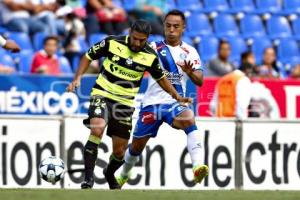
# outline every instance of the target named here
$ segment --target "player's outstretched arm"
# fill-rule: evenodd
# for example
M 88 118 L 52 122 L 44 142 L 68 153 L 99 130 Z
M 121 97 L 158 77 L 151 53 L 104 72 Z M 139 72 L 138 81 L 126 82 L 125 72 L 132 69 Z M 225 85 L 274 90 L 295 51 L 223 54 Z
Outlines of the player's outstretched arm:
M 164 77 L 157 81 L 157 82 L 160 86 L 161 87 L 175 99 L 179 102 L 186 103 L 192 103 L 192 98 L 185 97 L 181 97 L 177 92 L 176 90 L 165 76 Z
M 73 92 L 76 88 L 80 86 L 80 81 L 83 74 L 85 73 L 89 66 L 91 62 L 91 60 L 90 60 L 85 56 L 83 56 L 80 62 L 80 65 L 75 75 L 73 80 L 68 86 L 66 90 L 69 92 Z

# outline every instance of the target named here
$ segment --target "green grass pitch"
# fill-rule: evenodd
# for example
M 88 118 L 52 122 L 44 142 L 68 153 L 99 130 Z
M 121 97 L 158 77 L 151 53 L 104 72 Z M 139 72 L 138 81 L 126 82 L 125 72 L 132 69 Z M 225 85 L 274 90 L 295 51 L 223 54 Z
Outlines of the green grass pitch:
M 3 200 L 95 200 L 164 200 L 232 200 L 300 200 L 300 191 L 242 191 L 232 190 L 226 191 L 222 190 L 212 191 L 178 190 L 123 190 L 119 191 L 99 190 L 95 189 L 91 190 L 84 190 L 48 189 L 0 189 L 0 199 Z

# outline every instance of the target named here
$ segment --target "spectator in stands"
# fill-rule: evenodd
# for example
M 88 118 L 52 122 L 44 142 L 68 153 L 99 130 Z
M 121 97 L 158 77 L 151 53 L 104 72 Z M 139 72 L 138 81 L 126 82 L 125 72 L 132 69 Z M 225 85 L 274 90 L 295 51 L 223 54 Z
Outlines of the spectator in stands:
M 121 8 L 114 4 L 112 0 L 88 0 L 86 5 L 87 15 L 86 24 L 85 22 L 87 33 L 92 34 L 92 33 L 105 32 L 106 34 L 113 35 L 118 35 L 122 33 L 126 28 L 128 28 L 127 20 L 127 16 L 125 10 Z
M 51 36 L 49 36 L 45 38 L 44 43 L 44 49 L 41 50 L 34 55 L 31 68 L 31 72 L 34 73 L 45 74 L 52 75 L 56 75 L 60 74 L 60 70 L 59 61 L 57 56 L 56 53 L 58 49 L 58 44 L 59 42 L 57 37 Z
M 231 52 L 230 44 L 226 41 L 222 40 L 220 40 L 218 50 L 218 56 L 215 58 L 209 61 L 207 68 L 207 75 L 210 76 L 223 76 L 231 72 L 235 69 L 234 65 L 230 62 L 229 63 L 229 59 Z
M 42 21 L 35 17 L 31 17 L 29 13 L 33 12 L 34 7 L 32 2 L 29 0 L 3 0 L 2 2 L 4 6 L 1 6 L 1 10 L 0 11 L 2 18 L 4 24 L 10 31 L 23 32 L 30 34 L 33 34 L 39 32 L 49 32 L 49 29 Z
M 253 69 L 252 75 L 255 76 L 258 74 L 258 69 L 256 65 L 256 61 L 255 57 L 253 53 L 249 51 L 242 53 L 241 56 L 241 63 L 240 68 L 244 68 L 246 64 L 247 65 L 252 65 Z
M 250 104 L 252 93 L 252 85 L 250 79 L 248 78 L 252 76 L 253 69 L 253 65 L 245 63 L 242 68 L 233 71 L 227 74 L 218 80 L 215 90 L 213 98 L 210 104 L 210 109 L 213 116 L 220 117 L 235 117 L 239 119 L 244 119 L 248 117 L 248 107 Z
M 135 17 L 139 19 L 143 19 L 148 21 L 151 25 L 152 29 L 152 34 L 156 34 L 163 35 L 163 18 L 164 14 L 168 11 L 167 2 L 166 0 L 136 0 L 136 7 L 133 13 L 134 13 Z
M 263 78 L 278 78 L 280 77 L 279 66 L 277 65 L 275 48 L 269 47 L 264 50 L 263 60 L 262 63 L 258 68 L 258 75 Z
M 290 75 L 291 78 L 296 79 L 300 79 L 300 64 L 296 64 L 292 69 Z
M 31 0 L 31 1 L 33 5 L 32 13 L 34 14 L 33 16 L 37 19 L 42 22 L 49 28 L 49 32 L 47 32 L 51 35 L 58 35 L 58 32 L 63 33 L 64 31 L 64 24 L 60 23 L 56 17 L 55 13 L 58 9 L 60 6 L 61 5 L 57 3 L 56 0 L 42 0 L 44 1 L 38 0 Z
M 65 16 L 65 27 L 67 35 L 66 36 L 64 43 L 65 55 L 71 64 L 75 56 L 77 56 L 81 57 L 83 53 L 86 49 L 82 49 L 85 47 L 79 43 L 81 42 L 79 41 L 85 41 L 86 35 L 86 33 L 85 28 L 83 22 L 73 13 L 71 13 Z

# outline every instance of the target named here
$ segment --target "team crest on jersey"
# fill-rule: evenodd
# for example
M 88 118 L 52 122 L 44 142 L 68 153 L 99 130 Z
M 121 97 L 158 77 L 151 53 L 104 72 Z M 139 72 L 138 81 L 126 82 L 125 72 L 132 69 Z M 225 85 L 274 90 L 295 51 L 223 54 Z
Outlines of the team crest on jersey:
M 120 60 L 120 57 L 116 55 L 115 54 L 112 58 L 112 61 L 117 62 Z
M 166 56 L 166 50 L 163 50 L 159 53 L 163 56 Z
M 104 47 L 105 45 L 105 40 L 102 40 L 100 44 L 100 47 Z
M 126 65 L 130 66 L 131 65 L 133 64 L 133 60 L 132 57 L 128 57 L 126 61 Z
M 180 59 L 185 60 L 187 58 L 187 54 L 183 53 L 182 53 L 178 56 L 180 56 Z

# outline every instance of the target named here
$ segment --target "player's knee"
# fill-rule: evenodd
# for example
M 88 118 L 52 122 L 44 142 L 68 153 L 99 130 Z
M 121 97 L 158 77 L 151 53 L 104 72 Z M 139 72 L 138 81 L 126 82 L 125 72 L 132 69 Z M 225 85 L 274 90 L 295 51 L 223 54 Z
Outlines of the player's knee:
M 125 152 L 126 149 L 122 147 L 117 147 L 119 148 L 115 148 L 113 151 L 113 154 L 117 159 L 122 160 L 124 158 Z
M 184 129 L 185 129 L 191 126 L 195 125 L 195 120 L 193 119 L 187 119 L 182 122 L 183 128 Z
M 104 127 L 91 127 L 91 133 L 96 136 L 100 138 L 101 138 L 104 130 Z

